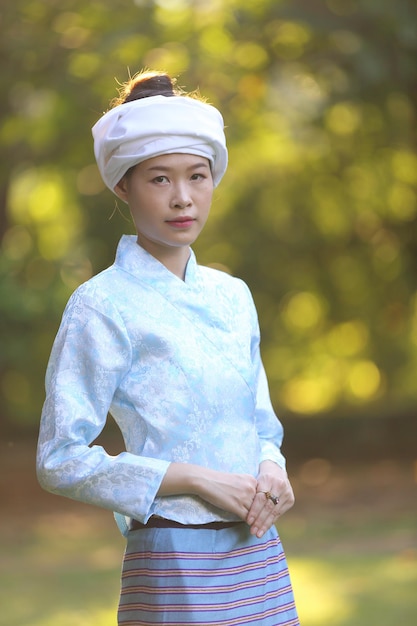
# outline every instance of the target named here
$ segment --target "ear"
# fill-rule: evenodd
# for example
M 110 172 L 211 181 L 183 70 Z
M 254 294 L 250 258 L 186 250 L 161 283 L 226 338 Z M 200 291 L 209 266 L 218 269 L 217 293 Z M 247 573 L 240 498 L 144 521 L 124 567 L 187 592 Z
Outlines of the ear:
M 127 177 L 123 176 L 121 180 L 118 182 L 114 188 L 115 193 L 120 199 L 126 203 L 128 203 L 128 184 Z

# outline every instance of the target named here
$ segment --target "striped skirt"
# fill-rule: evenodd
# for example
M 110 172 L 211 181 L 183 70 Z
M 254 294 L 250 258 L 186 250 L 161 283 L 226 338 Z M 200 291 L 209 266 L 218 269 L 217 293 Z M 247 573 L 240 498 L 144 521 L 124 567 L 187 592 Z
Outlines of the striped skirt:
M 239 524 L 233 527 L 219 530 L 197 529 L 153 528 L 130 531 L 123 566 L 118 621 L 118 625 L 143 626 L 157 625 L 182 626 L 189 624 L 204 626 L 230 626 L 243 625 L 264 626 L 299 626 L 286 560 L 277 531 L 273 526 L 261 539 L 251 536 L 247 524 Z

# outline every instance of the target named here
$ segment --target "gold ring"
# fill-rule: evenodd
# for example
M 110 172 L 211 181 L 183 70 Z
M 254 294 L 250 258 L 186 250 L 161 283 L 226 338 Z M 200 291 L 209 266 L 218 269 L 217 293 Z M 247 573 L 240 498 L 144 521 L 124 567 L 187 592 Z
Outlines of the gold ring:
M 272 501 L 274 505 L 278 504 L 280 499 L 279 496 L 276 496 L 272 494 L 268 491 L 264 491 L 261 493 L 264 493 L 267 499 L 271 500 Z

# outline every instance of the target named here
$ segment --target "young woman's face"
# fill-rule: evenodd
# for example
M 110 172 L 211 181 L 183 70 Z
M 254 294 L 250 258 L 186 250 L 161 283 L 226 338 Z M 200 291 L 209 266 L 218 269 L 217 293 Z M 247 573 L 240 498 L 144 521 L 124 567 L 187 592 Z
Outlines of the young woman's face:
M 115 189 L 118 196 L 128 204 L 138 233 L 138 240 L 141 246 L 153 254 L 159 250 L 164 251 L 168 249 L 187 247 L 196 240 L 207 220 L 213 195 L 213 183 L 209 161 L 203 157 L 187 154 L 168 154 L 149 159 L 135 166 L 118 184 Z

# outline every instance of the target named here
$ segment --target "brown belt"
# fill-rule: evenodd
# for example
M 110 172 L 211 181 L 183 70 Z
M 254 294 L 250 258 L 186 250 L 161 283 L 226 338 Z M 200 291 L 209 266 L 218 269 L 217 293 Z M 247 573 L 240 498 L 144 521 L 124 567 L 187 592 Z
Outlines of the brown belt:
M 206 524 L 182 524 L 172 520 L 151 516 L 146 524 L 143 524 L 136 520 L 132 519 L 130 525 L 130 530 L 136 530 L 150 528 L 170 528 L 193 529 L 199 529 L 218 530 L 235 526 L 244 522 L 239 521 L 231 522 L 214 521 Z

